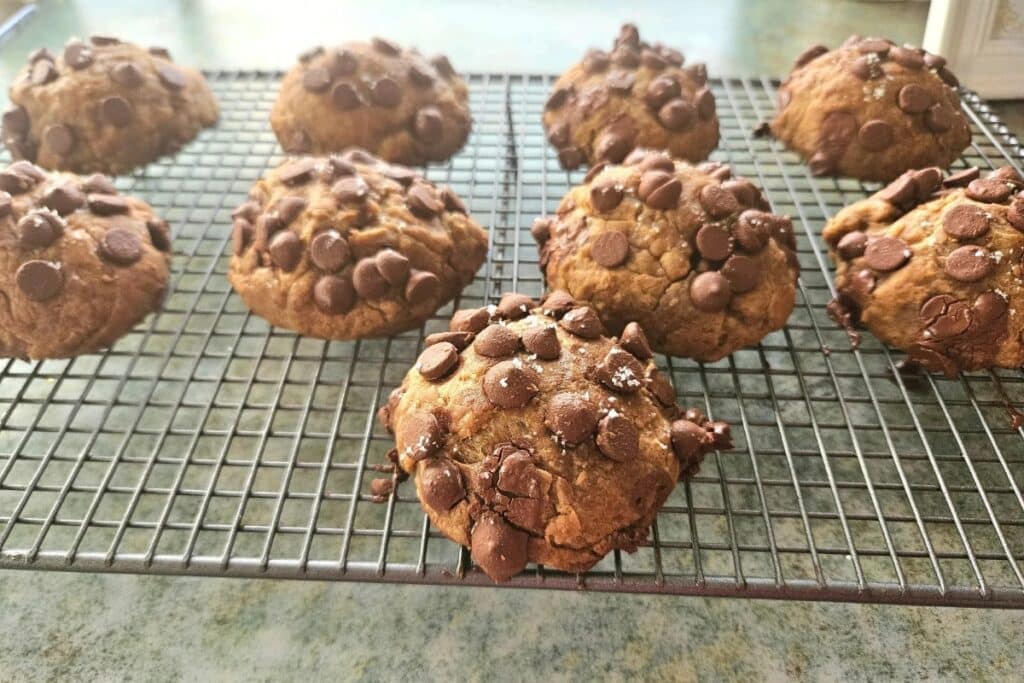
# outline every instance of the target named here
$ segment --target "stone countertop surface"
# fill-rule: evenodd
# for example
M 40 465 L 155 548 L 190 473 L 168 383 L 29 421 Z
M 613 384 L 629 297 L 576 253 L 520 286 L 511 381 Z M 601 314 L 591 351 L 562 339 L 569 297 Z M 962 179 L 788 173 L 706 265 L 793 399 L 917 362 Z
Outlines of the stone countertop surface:
M 691 598 L 542 591 L 0 571 L 0 680 L 435 680 L 725 680 L 1012 680 L 1024 666 L 1024 612 Z M 168 47 L 179 61 L 209 68 L 288 68 L 297 53 L 314 43 L 333 43 L 378 34 L 430 51 L 445 50 L 460 70 L 557 72 L 591 45 L 609 43 L 625 14 L 621 2 L 425 3 L 418 9 L 397 0 L 341 4 L 319 0 L 300 3 L 106 0 L 102 2 L 41 2 L 37 14 L 0 47 L 0 76 L 8 82 L 32 47 L 59 47 L 69 36 L 106 33 Z M 698 2 L 678 1 L 630 5 L 628 18 L 638 23 L 645 37 L 681 46 L 691 58 L 707 60 L 711 72 L 731 74 L 784 73 L 796 53 L 812 41 L 835 45 L 851 32 L 885 33 L 897 41 L 920 42 L 926 4 L 796 0 Z M 1024 108 L 1018 103 L 998 108 L 1014 131 L 1024 128 Z

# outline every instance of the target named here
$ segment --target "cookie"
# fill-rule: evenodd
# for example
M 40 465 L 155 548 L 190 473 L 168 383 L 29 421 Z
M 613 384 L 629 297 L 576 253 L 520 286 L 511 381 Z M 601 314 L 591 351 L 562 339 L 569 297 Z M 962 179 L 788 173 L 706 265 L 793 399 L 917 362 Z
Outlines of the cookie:
M 783 326 L 794 306 L 796 280 L 799 273 L 792 223 L 788 218 L 772 214 L 760 191 L 750 181 L 732 175 L 728 166 L 708 161 L 695 167 L 649 150 L 636 150 L 620 165 L 597 164 L 563 199 L 555 216 L 538 219 L 532 231 L 541 246 L 540 259 L 549 287 L 568 290 L 577 299 L 589 302 L 612 333 L 620 333 L 629 321 L 637 321 L 648 335 L 652 347 L 659 352 L 714 362 L 738 348 L 758 343 L 767 333 Z
M 365 148 L 384 160 L 411 165 L 448 159 L 464 145 L 471 128 L 467 87 L 443 54 L 426 59 L 416 49 L 404 49 L 382 38 L 373 38 L 370 43 L 354 42 L 328 49 L 319 46 L 301 55 L 298 62 L 285 76 L 271 114 L 272 127 L 283 149 L 290 154 L 330 154 L 354 146 Z
M 2 115 L 3 140 L 14 159 L 27 159 L 47 168 L 89 173 L 123 174 L 165 155 L 174 154 L 202 130 L 216 123 L 219 113 L 217 104 L 200 71 L 175 64 L 164 48 L 144 48 L 113 38 L 95 35 L 87 42 L 72 38 L 57 56 L 43 48 L 30 54 L 30 63 L 20 71 L 8 91 L 13 106 Z
M 428 346 L 380 412 L 381 419 L 396 438 L 396 459 L 403 470 L 415 476 L 416 493 L 433 524 L 449 538 L 469 548 L 474 562 L 495 581 L 507 580 L 533 562 L 564 571 L 586 571 L 612 549 L 632 550 L 645 541 L 650 524 L 680 477 L 696 471 L 705 451 L 730 448 L 728 424 L 708 420 L 699 410 L 680 411 L 671 383 L 655 367 L 641 330 L 635 325 L 619 340 L 606 337 L 593 308 L 578 306 L 566 292 L 554 292 L 539 306 L 523 295 L 506 294 L 497 306 L 459 311 L 453 316 L 449 333 L 428 338 Z
M 228 276 L 234 288 L 253 311 L 275 325 L 315 337 L 340 340 L 389 335 L 416 327 L 469 284 L 486 255 L 487 234 L 468 214 L 464 204 L 449 187 L 437 187 L 411 169 L 383 162 L 362 150 L 350 150 L 338 156 L 291 158 L 256 182 L 247 199 L 233 214 L 233 251 Z
M 1024 360 L 1024 179 L 1008 165 L 981 177 L 977 169 L 967 169 L 944 178 L 937 167 L 908 172 L 874 195 L 842 209 L 826 226 L 824 235 L 836 264 L 837 297 L 829 306 L 830 314 L 845 327 L 861 323 L 883 342 L 907 352 L 910 359 L 931 370 L 954 376 L 960 371 L 991 367 L 1020 368 Z
M 22 159 L 0 170 L 0 356 L 33 359 L 63 358 L 93 352 L 111 345 L 151 312 L 160 308 L 168 284 L 171 241 L 167 225 L 144 201 L 119 193 L 108 178 L 98 174 L 82 178 L 68 173 L 49 173 Z
M 887 40 L 853 35 L 834 51 L 818 44 L 807 49 L 797 59 L 793 70 L 778 89 L 778 112 L 771 124 L 772 133 L 806 160 L 814 176 L 847 176 L 864 180 L 891 181 L 906 170 L 935 166 L 947 168 L 971 142 L 969 123 L 961 111 L 956 78 L 946 67 L 945 58 L 908 45 L 898 46 Z
M 675 49 L 641 41 L 636 26 L 627 24 L 622 27 L 610 53 L 595 49 L 588 51 L 581 61 L 561 75 L 544 107 L 543 120 L 549 142 L 558 150 L 558 158 L 562 168 L 571 169 L 604 161 L 619 163 L 637 146 L 666 150 L 676 157 L 695 162 L 706 159 L 718 144 L 719 128 L 714 95 L 708 86 L 706 67 L 701 62 L 685 66 L 683 55 Z

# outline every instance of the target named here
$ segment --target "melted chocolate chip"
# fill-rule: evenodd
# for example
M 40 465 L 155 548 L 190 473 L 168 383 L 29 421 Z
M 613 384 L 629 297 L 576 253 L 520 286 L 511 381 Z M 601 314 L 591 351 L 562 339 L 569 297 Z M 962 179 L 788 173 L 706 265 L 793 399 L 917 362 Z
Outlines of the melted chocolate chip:
M 464 350 L 472 340 L 473 334 L 466 332 L 449 331 L 434 333 L 426 336 L 423 343 L 428 347 L 442 342 L 446 342 L 451 344 L 460 351 Z
M 958 240 L 970 240 L 980 237 L 988 232 L 990 228 L 990 220 L 982 208 L 972 204 L 961 204 L 951 207 L 942 218 L 943 231 Z
M 624 233 L 617 231 L 611 231 L 598 234 L 591 241 L 591 256 L 598 265 L 607 268 L 614 268 L 620 266 L 628 260 L 630 249 L 629 241 Z
M 624 193 L 622 186 L 615 179 L 610 179 L 596 184 L 591 187 L 590 194 L 591 202 L 595 210 L 602 213 L 611 211 L 617 207 L 623 199 Z
M 122 266 L 128 266 L 138 261 L 142 255 L 142 245 L 137 235 L 129 230 L 121 228 L 117 228 L 107 231 L 100 243 L 99 252 L 104 259 L 114 264 Z
M 982 279 L 991 273 L 995 267 L 995 263 L 989 250 L 983 247 L 974 245 L 966 245 L 958 248 L 947 256 L 944 266 L 944 270 L 949 277 L 962 282 L 974 282 Z
M 563 445 L 573 447 L 587 440 L 596 430 L 598 421 L 598 413 L 596 407 L 582 395 L 569 392 L 561 392 L 552 397 L 545 411 L 545 424 Z
M 424 504 L 430 508 L 442 512 L 448 511 L 457 503 L 466 497 L 466 491 L 461 473 L 457 465 L 447 458 L 441 457 L 428 460 L 419 468 L 417 476 L 420 494 Z
M 698 231 L 695 239 L 697 248 L 703 258 L 713 261 L 720 261 L 729 257 L 733 250 L 733 239 L 727 228 L 720 224 L 712 223 L 704 226 Z
M 729 282 L 731 289 L 734 293 L 744 293 L 755 289 L 761 278 L 761 266 L 753 259 L 747 256 L 737 254 L 730 257 L 722 266 L 721 273 Z
M 55 211 L 63 217 L 83 207 L 86 203 L 86 197 L 76 185 L 71 182 L 67 182 L 53 187 L 44 193 L 40 199 L 40 204 Z
M 671 425 L 671 440 L 674 452 L 679 459 L 685 463 L 695 459 L 711 444 L 712 439 L 705 429 L 691 421 L 684 419 L 674 421 Z
M 970 182 L 967 187 L 965 192 L 966 196 L 979 202 L 994 203 L 1002 203 L 1009 199 L 1014 190 L 1005 182 L 997 178 L 992 177 L 976 179 Z
M 459 350 L 449 342 L 441 342 L 427 347 L 420 356 L 415 367 L 426 380 L 434 381 L 444 378 L 454 370 L 459 361 Z
M 39 210 L 32 210 L 21 217 L 16 226 L 19 237 L 19 241 L 25 248 L 45 248 L 57 241 L 64 234 L 65 222 L 51 212 Z
M 639 453 L 639 431 L 634 423 L 622 414 L 612 412 L 601 419 L 598 425 L 596 441 L 598 448 L 606 457 L 617 462 L 627 462 L 635 459 Z
M 868 241 L 867 235 L 861 231 L 853 231 L 844 235 L 839 241 L 837 245 L 837 251 L 840 257 L 846 260 L 851 260 L 863 255 Z
M 315 302 L 320 309 L 329 314 L 344 314 L 351 310 L 355 305 L 357 297 L 354 287 L 350 281 L 333 275 L 327 275 L 318 279 L 314 287 L 313 293 Z
M 876 271 L 883 272 L 895 271 L 905 265 L 911 256 L 911 250 L 902 239 L 884 236 L 869 241 L 866 246 L 864 255 L 865 261 L 869 267 Z
M 432 272 L 413 269 L 410 274 L 405 286 L 404 295 L 408 303 L 414 307 L 429 301 L 435 301 L 440 292 L 441 286 L 439 278 Z
M 59 264 L 40 260 L 32 260 L 24 263 L 17 269 L 15 278 L 17 286 L 28 299 L 37 302 L 45 302 L 57 296 L 63 288 L 63 277 Z
M 407 457 L 415 461 L 422 460 L 436 453 L 443 447 L 448 435 L 446 427 L 433 412 L 417 412 L 404 417 L 396 435 L 398 443 L 402 446 L 401 457 Z
M 627 351 L 619 347 L 612 347 L 600 363 L 597 369 L 597 377 L 603 385 L 615 391 L 625 393 L 635 393 L 643 386 L 644 368 L 637 358 Z
M 701 206 L 712 218 L 719 219 L 725 218 L 738 211 L 740 207 L 734 195 L 716 184 L 708 184 L 701 188 L 698 197 Z
M 933 104 L 933 98 L 927 90 L 918 84 L 911 83 L 902 87 L 898 94 L 898 105 L 900 109 L 909 114 L 917 114 L 925 111 Z
M 662 170 L 648 170 L 641 176 L 638 188 L 638 196 L 649 207 L 656 210 L 667 210 L 676 206 L 682 191 L 682 182 L 669 172 Z
M 439 214 L 444 210 L 444 204 L 438 197 L 434 187 L 425 183 L 416 183 L 408 190 L 407 201 L 407 205 L 412 213 L 422 218 L 427 219 L 433 218 Z
M 539 391 L 538 383 L 539 379 L 535 371 L 516 360 L 500 361 L 486 372 L 483 383 L 483 390 L 486 397 L 492 404 L 505 409 L 519 408 L 525 406 Z
M 408 258 L 393 249 L 383 249 L 374 256 L 377 268 L 383 278 L 391 285 L 398 286 L 404 284 L 408 278 L 410 273 L 410 264 Z
M 528 533 L 511 526 L 495 513 L 487 512 L 478 520 L 471 533 L 471 558 L 493 580 L 499 582 L 507 580 L 524 569 L 527 563 L 527 555 Z
M 88 194 L 87 200 L 90 211 L 96 215 L 105 216 L 127 213 L 130 211 L 130 206 L 127 200 L 119 195 L 105 194 Z
M 360 297 L 367 299 L 379 299 L 386 295 L 390 289 L 390 285 L 380 272 L 374 258 L 368 257 L 358 261 L 353 271 L 353 284 Z

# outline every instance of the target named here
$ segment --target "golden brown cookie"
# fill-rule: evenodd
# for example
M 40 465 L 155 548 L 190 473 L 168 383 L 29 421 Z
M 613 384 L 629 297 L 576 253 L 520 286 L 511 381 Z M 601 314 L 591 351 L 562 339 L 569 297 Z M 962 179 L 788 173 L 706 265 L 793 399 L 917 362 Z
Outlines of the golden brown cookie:
M 170 235 L 166 224 L 142 200 L 119 194 L 108 178 L 99 174 L 83 178 L 67 173 L 48 173 L 22 159 L 0 171 L 0 356 L 36 359 L 72 357 L 107 347 L 162 304 L 169 277 Z
M 714 96 L 708 87 L 705 64 L 697 63 L 683 67 L 684 56 L 674 49 L 641 41 L 636 27 L 628 23 L 622 27 L 610 54 L 597 49 L 588 51 L 581 62 L 571 67 L 558 79 L 546 104 L 543 119 L 549 141 L 558 151 L 558 158 L 563 168 L 570 169 L 604 160 L 619 164 L 636 146 L 666 150 L 674 156 L 694 162 L 706 159 L 718 144 L 719 129 Z
M 814 176 L 840 175 L 867 180 L 890 181 L 909 169 L 937 166 L 947 168 L 971 142 L 968 121 L 961 111 L 955 76 L 946 67 L 946 59 L 912 46 L 897 46 L 890 41 L 853 35 L 835 51 L 818 44 L 807 49 L 797 58 L 794 69 L 778 89 L 778 113 L 770 125 L 774 135 L 805 158 Z
M 829 306 L 830 314 L 845 327 L 860 322 L 886 343 L 907 352 L 910 358 L 929 369 L 954 376 L 960 371 L 991 367 L 1020 368 L 1024 361 L 1024 179 L 1007 165 L 981 178 L 976 168 L 960 171 L 944 179 L 938 168 L 909 171 L 875 195 L 844 208 L 826 226 L 824 235 L 836 262 L 837 298 Z
M 433 524 L 449 538 L 470 548 L 473 560 L 496 582 L 510 578 L 531 562 L 566 571 L 585 571 L 613 549 L 632 550 L 645 540 L 650 524 L 680 477 L 696 470 L 706 451 L 730 447 L 728 424 L 708 420 L 699 410 L 680 412 L 671 383 L 655 367 L 641 328 L 632 324 L 619 340 L 608 338 L 592 308 L 578 306 L 566 292 L 553 292 L 540 306 L 524 295 L 506 294 L 497 306 L 457 311 L 447 332 L 428 337 L 426 349 L 379 413 L 384 424 L 395 434 L 399 466 L 416 477 L 416 492 Z
M 794 306 L 796 280 L 799 273 L 792 223 L 787 217 L 773 215 L 759 190 L 750 181 L 732 175 L 728 166 L 710 161 L 694 167 L 657 152 L 636 149 L 621 166 L 596 165 L 582 183 L 564 197 L 554 217 L 537 219 L 532 231 L 541 246 L 541 262 L 549 287 L 563 289 L 593 306 L 610 330 L 620 333 L 628 322 L 637 321 L 649 335 L 654 350 L 710 362 L 761 340 L 766 334 L 783 326 Z
M 443 54 L 427 59 L 414 49 L 404 49 L 382 38 L 373 38 L 370 43 L 355 42 L 328 49 L 317 47 L 303 54 L 298 63 L 285 76 L 271 115 L 271 122 L 277 138 L 286 152 L 294 154 L 327 154 L 355 146 L 365 148 L 384 160 L 411 165 L 448 159 L 464 145 L 471 127 L 467 87 Z
M 174 64 L 166 50 L 159 48 L 146 49 L 113 38 L 95 35 L 87 42 L 72 38 L 56 57 L 44 48 L 33 53 L 8 90 L 13 106 L 3 114 L 3 140 L 14 158 L 28 159 L 44 167 L 85 173 L 94 172 L 121 174 L 178 150 L 196 136 L 202 128 L 216 124 L 219 108 L 200 71 Z
M 338 156 L 292 158 L 268 173 L 252 188 L 248 200 L 233 213 L 233 255 L 228 276 L 235 289 L 252 310 L 275 325 L 320 338 L 347 339 L 389 335 L 418 326 L 470 282 L 486 256 L 487 234 L 468 214 L 465 206 L 449 187 L 437 188 L 412 169 L 383 162 L 361 150 L 351 150 Z

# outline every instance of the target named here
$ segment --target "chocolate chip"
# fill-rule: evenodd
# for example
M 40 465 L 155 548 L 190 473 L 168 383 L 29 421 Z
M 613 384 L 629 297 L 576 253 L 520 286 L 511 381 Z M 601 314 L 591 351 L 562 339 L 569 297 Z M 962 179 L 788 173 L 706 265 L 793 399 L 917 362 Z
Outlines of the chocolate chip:
M 616 179 L 609 179 L 591 186 L 590 193 L 591 202 L 595 210 L 599 212 L 609 212 L 616 208 L 622 200 L 624 195 L 624 191 L 622 186 Z
M 711 90 L 705 87 L 698 90 L 695 94 L 695 100 L 698 116 L 702 120 L 709 120 L 715 115 L 716 107 L 715 98 Z
M 424 344 L 428 347 L 442 342 L 446 342 L 451 344 L 460 351 L 464 350 L 472 340 L 473 335 L 467 332 L 447 331 L 443 332 L 433 333 L 425 337 Z
M 409 276 L 410 270 L 410 266 L 408 258 L 393 249 L 384 249 L 376 253 L 374 258 L 379 272 L 382 276 L 389 284 L 397 286 L 405 283 Z
M 311 180 L 316 169 L 316 160 L 309 158 L 305 158 L 291 161 L 279 169 L 277 173 L 278 177 L 283 184 L 290 186 L 294 186 L 306 183 Z
M 12 213 L 12 197 L 7 191 L 0 191 L 0 218 L 5 218 Z
M 957 281 L 966 282 L 974 282 L 984 278 L 992 272 L 996 265 L 991 256 L 989 250 L 983 247 L 974 245 L 966 245 L 958 248 L 947 256 L 944 266 L 946 274 Z
M 568 447 L 573 447 L 587 440 L 594 432 L 597 427 L 598 419 L 598 413 L 596 407 L 582 395 L 568 392 L 561 392 L 552 397 L 545 411 L 545 424 L 556 437 L 558 441 Z
M 436 381 L 448 375 L 457 366 L 459 359 L 459 350 L 449 342 L 441 342 L 427 347 L 421 354 L 416 364 L 416 368 L 423 377 L 430 381 Z
M 866 234 L 861 231 L 853 231 L 844 235 L 839 241 L 837 245 L 837 251 L 840 257 L 845 260 L 850 260 L 862 256 L 864 253 L 868 239 Z
M 305 71 L 302 78 L 302 84 L 305 89 L 311 92 L 318 93 L 326 91 L 331 84 L 332 79 L 330 73 L 326 68 L 320 67 L 315 67 Z
M 394 43 L 385 39 L 378 37 L 372 37 L 371 42 L 372 46 L 379 52 L 385 55 L 394 56 L 401 54 L 401 48 Z
M 445 186 L 441 190 L 441 199 L 446 210 L 457 212 L 464 214 L 469 214 L 465 204 L 450 187 Z
M 233 252 L 235 256 L 241 256 L 249 246 L 252 241 L 254 231 L 251 223 L 245 219 L 240 217 L 233 220 L 232 233 Z
M 557 88 L 549 97 L 545 105 L 545 110 L 552 111 L 561 108 L 567 101 L 572 93 L 572 89 L 563 87 L 564 88 Z
M 707 69 L 705 63 L 695 63 L 686 67 L 684 71 L 689 77 L 698 87 L 706 84 L 708 79 L 707 74 Z
M 388 109 L 395 108 L 401 100 L 401 87 L 392 79 L 385 76 L 370 86 L 370 97 L 375 103 Z
M 130 211 L 130 205 L 126 199 L 118 195 L 96 193 L 87 195 L 87 200 L 90 211 L 96 215 L 105 216 L 127 213 Z
M 940 133 L 950 129 L 953 124 L 953 114 L 949 107 L 939 104 L 935 104 L 928 108 L 925 114 L 925 124 L 928 129 L 934 132 Z
M 320 269 L 329 273 L 338 271 L 350 262 L 351 254 L 346 240 L 336 230 L 327 230 L 317 235 L 310 244 L 310 260 Z
M 498 324 L 491 324 L 478 334 L 473 346 L 477 353 L 483 356 L 491 358 L 500 358 L 510 356 L 517 352 L 519 347 L 519 338 L 517 334 L 506 326 Z
M 936 73 L 943 81 L 945 83 L 952 88 L 957 88 L 959 85 L 959 80 L 949 69 L 944 66 L 937 68 Z
M 575 300 L 569 293 L 564 290 L 554 290 L 546 295 L 542 302 L 542 312 L 546 315 L 558 318 L 564 315 L 577 305 Z
M 945 313 L 950 303 L 956 300 L 950 295 L 941 294 L 933 296 L 924 302 L 919 309 L 919 316 L 922 321 L 929 324 L 941 315 Z
M 58 216 L 50 212 L 36 209 L 28 212 L 19 220 L 16 226 L 20 243 L 27 248 L 47 248 L 63 235 L 65 227 L 64 221 Z
M 1018 231 L 1024 232 L 1024 200 L 1019 197 L 1011 204 L 1006 216 L 1008 222 Z
M 795 61 L 795 67 L 798 68 L 803 66 L 809 63 L 815 59 L 825 54 L 829 51 L 827 47 L 820 44 L 816 44 L 807 48 L 802 52 L 798 56 Z
M 645 67 L 655 71 L 660 71 L 668 66 L 668 61 L 658 53 L 650 49 L 641 49 L 641 64 Z
M 59 294 L 63 287 L 63 277 L 59 264 L 40 260 L 33 260 L 23 263 L 16 272 L 16 282 L 19 288 L 28 299 L 38 302 L 44 302 L 53 298 Z
M 336 108 L 345 111 L 351 110 L 359 107 L 362 103 L 362 99 L 358 91 L 352 84 L 342 82 L 335 85 L 331 92 L 331 96 L 332 102 Z
M 568 124 L 563 121 L 553 124 L 548 131 L 548 139 L 554 147 L 559 148 L 566 146 L 569 142 L 570 134 Z
M 719 224 L 712 223 L 704 226 L 697 232 L 695 240 L 697 248 L 703 258 L 713 261 L 720 261 L 728 258 L 733 251 L 733 240 L 727 228 Z
M 558 157 L 560 165 L 564 168 L 569 170 L 574 169 L 581 165 L 585 161 L 585 156 L 582 150 L 577 147 L 568 147 L 558 151 Z
M 599 449 L 606 457 L 617 462 L 624 462 L 634 460 L 639 452 L 639 431 L 634 423 L 623 415 L 612 411 L 598 423 L 596 442 Z
M 16 106 L 3 112 L 2 123 L 3 130 L 6 136 L 23 137 L 29 130 L 30 126 L 30 122 L 27 111 L 24 107 Z
M 169 90 L 176 91 L 183 89 L 187 83 L 187 79 L 185 73 L 180 69 L 173 65 L 166 63 L 157 63 L 156 68 L 158 77 L 162 85 Z
M 753 290 L 757 285 L 761 276 L 761 267 L 755 260 L 747 256 L 737 254 L 730 257 L 722 266 L 721 273 L 729 282 L 731 288 L 734 293 L 743 293 Z
M 613 346 L 607 353 L 597 368 L 597 377 L 602 384 L 612 390 L 625 393 L 636 393 L 643 385 L 644 367 L 636 357 L 621 347 Z
M 1015 189 L 1024 188 L 1024 179 L 1012 166 L 1003 166 L 988 174 L 989 179 L 997 180 L 1012 185 Z
M 46 60 L 42 60 L 36 62 L 32 67 L 30 76 L 31 82 L 35 85 L 45 85 L 57 78 L 58 73 L 53 63 Z
M 107 195 L 116 195 L 118 192 L 113 182 L 107 176 L 97 173 L 89 176 L 84 179 L 81 184 L 81 190 L 85 193 Z
M 455 76 L 455 71 L 447 57 L 443 55 L 435 55 L 428 60 L 440 74 L 446 78 L 450 78 Z
M 652 368 L 648 375 L 646 384 L 647 388 L 663 406 L 671 407 L 675 405 L 676 399 L 675 389 L 666 377 L 657 370 Z
M 609 128 L 596 139 L 594 146 L 594 154 L 596 158 L 614 163 L 620 163 L 634 147 L 634 130 L 627 131 L 614 128 Z
M 862 53 L 875 53 L 881 56 L 885 56 L 889 51 L 892 46 L 887 40 L 872 38 L 867 38 L 859 42 L 856 46 L 857 50 Z
M 441 422 L 435 414 L 428 412 L 417 412 L 404 417 L 396 435 L 398 443 L 403 446 L 400 457 L 407 457 L 415 461 L 420 461 L 432 455 L 440 450 L 447 439 L 448 434 L 446 426 Z
M 1004 316 L 1009 308 L 1008 301 L 995 291 L 988 291 L 980 294 L 975 300 L 972 306 L 976 318 L 981 325 L 988 325 Z
M 610 59 L 606 52 L 594 49 L 590 49 L 585 54 L 582 61 L 583 69 L 588 73 L 598 73 L 607 69 L 610 64 Z
M 353 284 L 360 297 L 367 299 L 378 299 L 384 296 L 390 289 L 389 285 L 380 272 L 374 258 L 363 258 L 356 265 L 353 271 Z
M 542 360 L 556 360 L 560 355 L 560 344 L 554 325 L 544 325 L 535 327 L 529 327 L 522 331 L 522 342 L 526 351 Z
M 472 309 L 463 309 L 456 311 L 453 315 L 449 325 L 449 330 L 468 332 L 474 334 L 478 333 L 484 329 L 489 324 L 490 318 L 490 314 L 486 308 L 476 308 Z
M 121 40 L 113 36 L 99 35 L 92 35 L 89 39 L 94 46 L 100 47 L 120 44 Z
M 430 144 L 438 142 L 443 138 L 443 126 L 442 117 L 439 109 L 434 106 L 428 106 L 420 109 L 415 115 L 413 125 L 413 131 L 417 138 L 422 142 Z
M 664 127 L 674 131 L 681 131 L 690 127 L 694 122 L 696 118 L 696 110 L 692 105 L 682 99 L 676 98 L 668 102 L 659 109 L 658 114 L 659 121 Z
M 640 65 L 640 51 L 632 47 L 624 45 L 620 45 L 613 50 L 611 54 L 612 61 L 617 65 L 633 69 Z
M 509 292 L 502 295 L 496 310 L 498 315 L 503 318 L 510 320 L 517 320 L 527 316 L 536 305 L 533 299 L 526 295 L 514 292 Z
M 413 269 L 406 283 L 404 294 L 405 298 L 410 305 L 416 306 L 425 302 L 436 300 L 441 287 L 439 278 L 432 272 Z
M 716 184 L 707 184 L 699 190 L 698 198 L 701 206 L 712 218 L 719 219 L 725 218 L 738 211 L 740 207 L 734 195 Z
M 676 206 L 682 190 L 682 182 L 672 174 L 662 170 L 649 170 L 642 174 L 638 187 L 638 196 L 649 207 L 656 210 L 667 210 Z
M 971 240 L 986 234 L 990 228 L 990 219 L 982 208 L 972 204 L 960 204 L 949 209 L 943 217 L 942 222 L 944 231 L 951 236 L 959 240 Z
M 883 73 L 880 63 L 876 55 L 862 55 L 851 62 L 849 66 L 850 71 L 858 78 L 862 80 L 869 80 L 881 77 Z
M 47 47 L 41 47 L 29 53 L 28 58 L 29 63 L 32 64 L 40 60 L 47 60 L 52 62 L 56 60 Z
M 143 75 L 140 69 L 134 64 L 130 62 L 121 62 L 114 65 L 110 72 L 110 78 L 116 83 L 124 87 L 133 89 L 141 86 L 144 81 Z
M 570 333 L 585 339 L 596 339 L 604 333 L 603 325 L 594 309 L 588 306 L 581 306 L 568 311 L 561 319 L 559 324 Z
M 979 202 L 996 203 L 1002 203 L 1009 199 L 1014 191 L 1007 183 L 997 178 L 989 177 L 976 179 L 970 182 L 965 191 L 966 196 Z
M 756 253 L 765 247 L 769 239 L 770 235 L 768 226 L 774 216 L 763 211 L 748 209 L 741 213 L 733 229 L 733 234 L 739 246 L 750 253 Z
M 891 47 L 888 54 L 889 58 L 893 61 L 908 69 L 915 70 L 921 69 L 925 64 L 923 56 L 916 50 L 903 47 Z
M 633 157 L 632 163 L 629 159 L 625 160 L 627 164 L 633 163 L 638 165 L 642 173 L 657 170 L 675 174 L 675 165 L 672 159 L 663 152 L 653 152 L 648 150 L 638 149 L 629 156 Z
M 457 503 L 466 497 L 466 491 L 460 470 L 450 459 L 442 457 L 428 460 L 418 469 L 417 478 L 421 499 L 427 507 L 442 512 L 448 511 Z
M 423 181 L 422 175 L 413 169 L 404 166 L 393 164 L 385 164 L 380 165 L 378 170 L 383 175 L 407 188 L 411 186 L 414 182 Z
M 942 179 L 942 171 L 937 167 L 927 167 L 913 172 L 913 181 L 915 185 L 918 197 L 921 201 L 925 201 L 940 187 Z
M 691 283 L 689 290 L 689 296 L 695 307 L 704 312 L 718 312 L 724 310 L 728 305 L 731 298 L 731 290 L 728 280 L 720 273 L 715 270 L 698 274 Z
M 741 178 L 736 178 L 722 182 L 720 187 L 729 192 L 734 196 L 741 207 L 752 207 L 766 205 L 758 189 L 748 180 Z
M 320 309 L 329 314 L 344 314 L 351 310 L 356 302 L 356 293 L 351 281 L 332 275 L 327 275 L 318 279 L 314 287 L 313 293 L 315 302 Z
M 284 230 L 278 232 L 271 240 L 269 246 L 270 255 L 276 265 L 283 270 L 287 272 L 294 270 L 300 262 L 303 250 L 303 245 L 300 237 L 295 233 L 289 230 Z
M 438 198 L 434 187 L 426 183 L 416 183 L 409 189 L 407 197 L 407 203 L 408 207 L 413 214 L 425 219 L 432 219 L 444 210 L 444 203 Z
M 429 72 L 415 64 L 409 66 L 408 75 L 410 82 L 419 87 L 428 87 L 432 85 L 434 81 L 434 77 Z
M 166 222 L 160 219 L 150 219 L 146 221 L 146 227 L 149 234 L 152 245 L 161 252 L 169 252 L 172 247 L 169 228 Z
M 66 43 L 63 53 L 64 62 L 72 69 L 76 70 L 80 70 L 89 66 L 93 63 L 93 51 L 89 46 L 80 41 L 73 40 Z
M 867 265 L 875 271 L 888 272 L 901 268 L 911 257 L 911 250 L 905 242 L 898 238 L 884 236 L 869 240 L 865 248 L 864 257 Z
M 904 209 L 908 209 L 917 203 L 917 185 L 914 181 L 912 174 L 906 172 L 880 191 L 878 196 L 882 199 Z
M 166 48 L 158 46 L 149 46 L 148 51 L 152 56 L 160 58 L 169 61 L 173 60 L 170 53 Z
M 117 127 L 124 127 L 131 123 L 133 116 L 133 109 L 127 100 L 120 96 L 115 95 L 104 98 L 100 104 L 100 109 L 103 119 L 108 123 Z
M 918 84 L 911 83 L 906 85 L 901 88 L 898 94 L 898 106 L 905 112 L 911 114 L 915 114 L 923 112 L 929 108 L 933 102 L 933 98 L 927 90 Z
M 137 235 L 129 230 L 121 228 L 108 230 L 100 242 L 100 254 L 107 260 L 117 265 L 128 266 L 138 261 L 142 255 L 142 245 Z
M 858 138 L 861 145 L 866 149 L 870 151 L 881 151 L 885 149 L 892 143 L 893 137 L 893 131 L 891 126 L 886 122 L 878 119 L 874 119 L 867 122 L 858 130 Z
M 71 181 L 53 187 L 42 195 L 39 201 L 42 205 L 55 211 L 62 216 L 67 215 L 84 206 L 86 202 L 85 196 Z
M 666 74 L 657 77 L 651 81 L 644 95 L 644 99 L 648 106 L 654 109 L 659 109 L 666 103 L 674 98 L 678 97 L 681 91 L 679 84 L 673 76 Z
M 677 457 L 685 463 L 695 459 L 712 443 L 712 437 L 702 427 L 686 419 L 679 419 L 671 423 L 670 433 L 673 449 Z
M 49 125 L 43 130 L 43 139 L 53 152 L 59 156 L 65 156 L 73 149 L 75 142 L 74 134 L 72 130 L 69 126 L 60 123 Z
M 967 331 L 971 324 L 972 313 L 966 302 L 953 300 L 945 311 L 928 326 L 928 332 L 933 336 L 940 339 L 947 339 L 958 336 Z
M 341 204 L 359 203 L 363 202 L 367 197 L 369 192 L 369 187 L 365 180 L 359 176 L 349 176 L 341 179 L 334 184 L 331 189 L 332 194 Z
M 645 333 L 638 323 L 634 322 L 628 322 L 624 328 L 619 341 L 620 345 L 635 357 L 641 360 L 647 360 L 653 357 L 653 353 L 651 349 Z
M 618 70 L 609 73 L 605 80 L 608 89 L 613 93 L 621 95 L 628 95 L 631 91 L 635 83 L 635 75 L 627 71 Z
M 519 408 L 525 406 L 539 391 L 539 378 L 536 372 L 516 359 L 502 361 L 494 365 L 486 372 L 483 383 L 483 391 L 486 397 L 492 404 L 505 409 Z
M 629 241 L 624 233 L 617 231 L 611 231 L 598 234 L 591 241 L 591 256 L 598 265 L 607 268 L 614 268 L 625 263 L 629 256 L 630 250 Z
M 526 566 L 528 559 L 527 551 L 528 533 L 511 526 L 495 513 L 486 511 L 472 529 L 470 541 L 472 559 L 493 581 L 502 582 L 521 572 Z

